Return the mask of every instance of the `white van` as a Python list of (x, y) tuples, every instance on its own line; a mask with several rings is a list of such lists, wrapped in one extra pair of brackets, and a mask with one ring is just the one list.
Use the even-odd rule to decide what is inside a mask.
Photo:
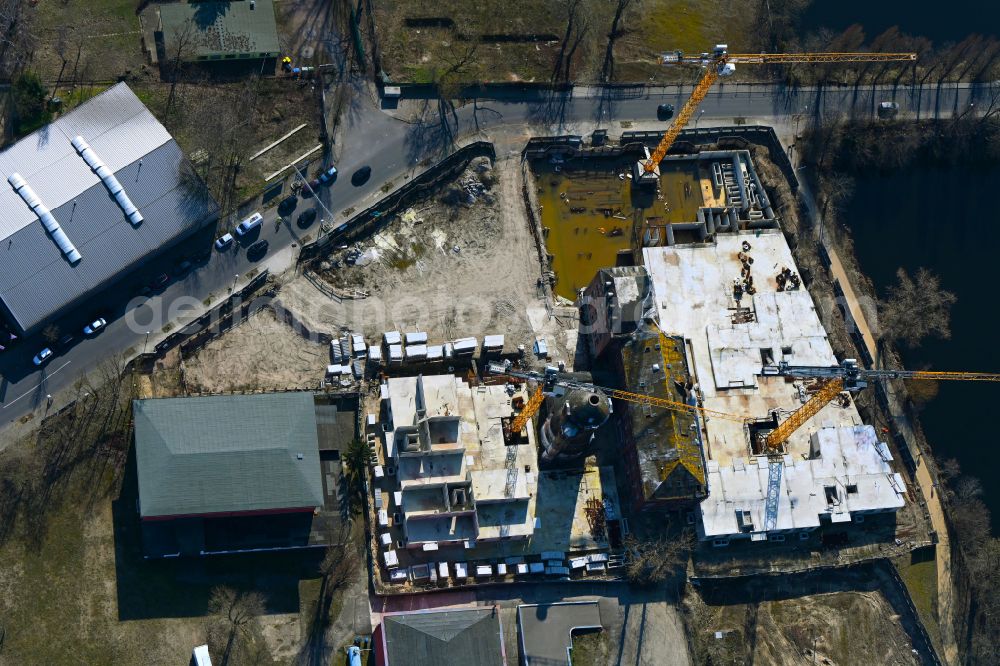
[(239, 237), (243, 237), (255, 228), (260, 226), (263, 221), (263, 216), (258, 212), (256, 212), (241, 222), (235, 229), (235, 234)]

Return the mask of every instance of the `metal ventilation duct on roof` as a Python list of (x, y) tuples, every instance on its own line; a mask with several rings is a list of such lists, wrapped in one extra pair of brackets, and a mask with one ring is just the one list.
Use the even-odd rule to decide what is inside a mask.
[(112, 171), (104, 164), (94, 151), (81, 136), (76, 136), (71, 142), (73, 146), (88, 165), (101, 179), (133, 226), (137, 226), (143, 222), (144, 218), (131, 201)]
[(63, 254), (72, 265), (80, 261), (82, 257), (49, 210), (43, 204), (25, 180), (17, 172), (8, 177), (8, 181), (17, 193), (34, 212)]

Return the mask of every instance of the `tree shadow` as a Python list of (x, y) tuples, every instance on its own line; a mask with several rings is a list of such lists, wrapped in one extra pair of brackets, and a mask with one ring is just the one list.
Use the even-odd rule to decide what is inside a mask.
[(240, 590), (257, 590), (265, 596), (265, 613), (297, 613), (300, 609), (299, 585), (301, 578), (316, 578), (323, 549), (311, 549), (298, 551), (158, 559), (144, 559), (142, 545), (142, 528), (138, 514), (138, 479), (133, 446), (129, 453), (119, 497), (112, 502), (115, 551), (115, 567), (118, 619), (122, 621), (142, 619), (209, 616), (209, 601), (213, 587), (228, 586)]
[(539, 124), (554, 125), (560, 130), (565, 127), (568, 108), (572, 98), (572, 90), (553, 90), (547, 92), (539, 102), (533, 102), (528, 105), (527, 120), (529, 124)]
[(192, 18), (195, 24), (203, 31), (215, 24), (218, 19), (224, 16), (228, 13), (230, 7), (228, 2), (200, 2), (194, 4)]

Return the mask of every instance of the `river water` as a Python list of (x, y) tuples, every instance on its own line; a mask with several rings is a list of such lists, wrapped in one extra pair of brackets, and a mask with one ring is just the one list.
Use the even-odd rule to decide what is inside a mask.
[[(959, 297), (952, 311), (951, 340), (928, 340), (915, 350), (902, 349), (907, 368), (1000, 372), (1000, 352), (995, 341), (1000, 327), (1000, 216), (996, 213), (1000, 187), (1000, 166), (919, 166), (888, 173), (856, 173), (855, 193), (842, 215), (855, 240), (855, 248), (861, 267), (881, 292), (894, 282), (898, 266), (912, 272), (923, 265), (940, 275), (943, 286)], [(920, 420), (937, 459), (957, 458), (964, 472), (982, 479), (986, 500), (993, 513), (994, 532), (1000, 531), (1000, 442), (997, 407), (1000, 403), (1000, 383), (940, 382), (938, 395), (924, 408)]]
[[(844, 217), (853, 234), (859, 262), (881, 293), (894, 282), (896, 269), (901, 266), (912, 272), (922, 265), (939, 274), (944, 287), (959, 297), (951, 316), (951, 340), (928, 340), (915, 350), (902, 349), (906, 367), (1000, 372), (1000, 352), (994, 340), (1000, 327), (1000, 215), (996, 211), (1000, 189), (1000, 165), (983, 167), (971, 161), (955, 166), (914, 166), (893, 172), (854, 174), (856, 183), (854, 198), (847, 205)], [(925, 407), (920, 419), (937, 458), (956, 457), (965, 473), (981, 478), (985, 492), (984, 499), (992, 511), (994, 533), (1000, 533), (1000, 446), (996, 406), (1000, 404), (1000, 384), (941, 382), (938, 396)], [(826, 28), (838, 32), (854, 23), (861, 23), (869, 40), (890, 27), (898, 26), (903, 33), (929, 38), (937, 46), (960, 41), (973, 32), (1000, 38), (1000, 1), (952, 0), (947, 5), (909, 0), (814, 0), (799, 22), (803, 32)]]
[(1000, 37), (1000, 3), (993, 0), (950, 0), (947, 4), (909, 0), (814, 0), (802, 16), (801, 25), (807, 32), (822, 27), (838, 32), (855, 23), (861, 23), (869, 40), (893, 26), (898, 26), (903, 33), (930, 38), (937, 46), (950, 42), (959, 42), (971, 33)]

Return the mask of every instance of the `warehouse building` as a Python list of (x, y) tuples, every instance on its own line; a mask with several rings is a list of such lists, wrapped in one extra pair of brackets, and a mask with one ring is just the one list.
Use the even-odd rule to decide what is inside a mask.
[(340, 513), (341, 454), (355, 437), (356, 403), (346, 405), (306, 392), (136, 400), (133, 404), (140, 521), (146, 557), (165, 557), (324, 547), (337, 544), (342, 536)]
[(121, 82), (0, 153), (0, 169), (7, 184), (0, 192), (0, 313), (22, 336), (36, 333), (95, 293), (217, 219), (218, 207), (170, 134), (125, 84)]

